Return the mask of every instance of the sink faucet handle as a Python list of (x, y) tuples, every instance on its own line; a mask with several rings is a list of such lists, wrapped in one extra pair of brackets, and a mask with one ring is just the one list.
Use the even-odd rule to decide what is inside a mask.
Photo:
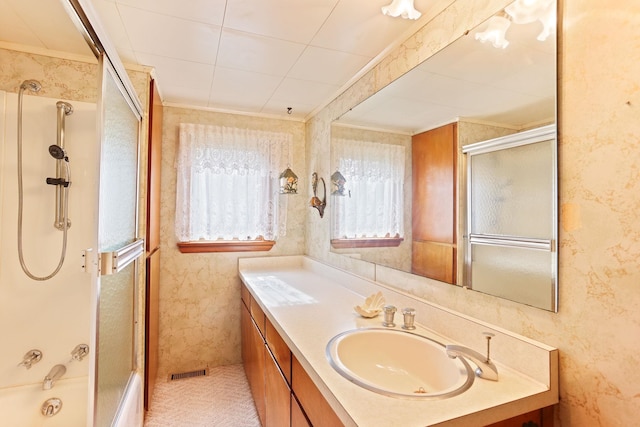
[(486, 362), (490, 362), (490, 342), (493, 336), (494, 338), (495, 334), (490, 332), (483, 332), (483, 334), (486, 338), (487, 342), (486, 361)]
[(17, 365), (19, 367), (23, 366), (27, 369), (30, 369), (32, 365), (38, 362), (42, 359), (42, 353), (40, 350), (35, 349), (28, 351), (23, 357), (23, 358), (22, 362)]
[(415, 324), (414, 326), (415, 313), (415, 309), (411, 308), (403, 308), (402, 312), (404, 319), (404, 325), (401, 327), (406, 330), (411, 330), (416, 329)]
[(394, 322), (394, 316), (397, 310), (395, 306), (391, 305), (385, 305), (383, 308), (384, 316), (384, 320), (382, 324), (383, 326), (388, 327), (394, 327), (396, 326)]

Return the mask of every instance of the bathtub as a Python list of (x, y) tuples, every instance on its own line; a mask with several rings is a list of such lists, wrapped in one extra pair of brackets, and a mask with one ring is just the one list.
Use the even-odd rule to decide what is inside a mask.
[[(50, 390), (43, 390), (41, 383), (0, 389), (0, 425), (8, 427), (85, 427), (87, 422), (88, 377), (83, 377), (58, 380)], [(43, 415), (41, 411), (43, 403), (51, 398), (58, 398), (63, 402), (57, 415), (49, 417)]]
[[(41, 384), (32, 384), (23, 386), (0, 389), (0, 426), (5, 427), (84, 427), (89, 425), (87, 411), (88, 377), (58, 380), (50, 390), (42, 390)], [(132, 379), (113, 423), (113, 427), (141, 427), (143, 423), (142, 392), (140, 376), (135, 374)], [(43, 403), (51, 398), (57, 398), (63, 402), (58, 413), (50, 417), (42, 414)]]

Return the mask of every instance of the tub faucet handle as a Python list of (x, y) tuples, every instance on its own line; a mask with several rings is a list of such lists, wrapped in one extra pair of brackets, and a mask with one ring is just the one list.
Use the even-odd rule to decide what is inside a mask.
[(72, 360), (78, 361), (82, 361), (82, 360), (89, 352), (89, 346), (85, 344), (79, 344), (72, 350), (71, 354), (72, 356)]
[(35, 349), (28, 351), (23, 357), (23, 358), (22, 362), (17, 365), (19, 367), (23, 366), (27, 369), (30, 369), (32, 365), (38, 362), (42, 359), (42, 353), (40, 350)]

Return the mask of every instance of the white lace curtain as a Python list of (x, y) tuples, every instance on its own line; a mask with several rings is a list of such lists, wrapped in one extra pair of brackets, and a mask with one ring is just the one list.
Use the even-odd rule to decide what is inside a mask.
[[(290, 134), (228, 127), (180, 123), (179, 131), (179, 146), (175, 165), (177, 170), (175, 231), (178, 241), (217, 240), (253, 240), (257, 238), (273, 240), (286, 233), (286, 197), (279, 198), (278, 178), (289, 162), (289, 152), (292, 138)], [(283, 199), (281, 209), (279, 199)]]
[(332, 163), (346, 179), (347, 196), (343, 197), (337, 196), (332, 198), (334, 203), (334, 213), (332, 217), (332, 238), (404, 237), (404, 186), (405, 146), (337, 138), (332, 141)]

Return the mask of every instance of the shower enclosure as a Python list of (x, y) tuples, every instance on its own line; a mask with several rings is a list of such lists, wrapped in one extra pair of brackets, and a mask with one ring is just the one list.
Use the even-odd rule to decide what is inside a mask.
[[(126, 73), (113, 51), (91, 26), (95, 19), (89, 2), (82, 0), (62, 0), (76, 25), (85, 29), (84, 39), (89, 40), (97, 61), (49, 57), (44, 54), (0, 49), (0, 61), (12, 66), (0, 69), (0, 335), (2, 349), (0, 353), (0, 425), (29, 427), (142, 426), (141, 358), (138, 343), (142, 327), (138, 284), (145, 281), (139, 265), (144, 246), (138, 223), (139, 146), (142, 109)], [(22, 125), (18, 130), (18, 95), (23, 84)], [(22, 157), (18, 163), (18, 138), (22, 141)], [(21, 80), (9, 83), (17, 74)]]
[[(76, 113), (65, 123), (68, 146), (77, 178), (70, 189), (69, 211), (75, 222), (69, 232), (65, 263), (55, 276), (45, 281), (33, 280), (24, 273), (20, 265), (18, 249), (17, 122), (17, 93), (0, 92), (0, 133), (2, 141), (0, 187), (2, 206), (0, 224), (0, 333), (3, 342), (0, 357), (0, 403), (2, 424), (10, 426), (86, 426), (87, 392), (89, 385), (90, 359), (72, 360), (71, 352), (78, 344), (89, 344), (91, 330), (89, 324), (90, 315), (91, 275), (82, 271), (80, 253), (94, 245), (93, 239), (98, 204), (86, 203), (95, 197), (98, 176), (95, 168), (97, 153), (95, 118), (97, 104), (72, 100)], [(54, 228), (55, 200), (55, 187), (46, 184), (46, 178), (55, 176), (56, 162), (48, 153), (48, 147), (56, 138), (56, 103), (61, 100), (25, 93), (23, 108), (23, 228), (22, 233), (23, 255), (29, 269), (37, 276), (46, 276), (54, 270), (59, 261), (63, 231)], [(64, 405), (55, 416), (47, 417), (41, 413), (42, 406), (51, 398), (60, 398)], [(58, 364), (66, 365), (66, 372), (47, 390), (43, 390), (45, 377)], [(30, 350), (38, 350), (42, 357), (29, 368), (20, 364)]]

